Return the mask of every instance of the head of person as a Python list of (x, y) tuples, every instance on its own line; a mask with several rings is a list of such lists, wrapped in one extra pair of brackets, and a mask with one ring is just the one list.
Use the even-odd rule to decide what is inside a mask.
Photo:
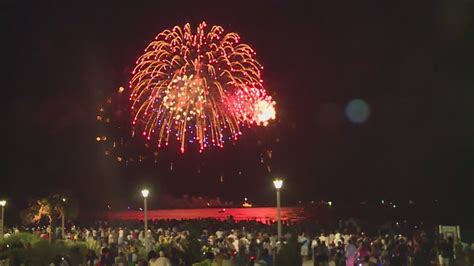
[(206, 259), (213, 261), (214, 259), (214, 254), (211, 252), (206, 252)]
[(155, 251), (153, 250), (151, 250), (148, 254), (147, 259), (148, 257), (148, 261), (154, 259), (158, 258), (157, 257), (157, 255)]
[(109, 253), (109, 249), (105, 247), (106, 248), (103, 248), (101, 252), (102, 254), (103, 255), (107, 255)]

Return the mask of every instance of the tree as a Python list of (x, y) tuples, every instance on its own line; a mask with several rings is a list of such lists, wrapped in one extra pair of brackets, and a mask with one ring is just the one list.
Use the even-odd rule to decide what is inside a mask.
[(69, 218), (73, 218), (77, 216), (77, 212), (75, 204), (71, 204), (69, 198), (66, 202), (66, 199), (58, 194), (54, 194), (49, 196), (36, 199), (30, 201), (28, 208), (22, 212), (22, 219), (24, 224), (36, 224), (40, 222), (45, 218), (47, 219), (49, 225), (54, 226), (57, 219), (62, 218), (66, 213)]

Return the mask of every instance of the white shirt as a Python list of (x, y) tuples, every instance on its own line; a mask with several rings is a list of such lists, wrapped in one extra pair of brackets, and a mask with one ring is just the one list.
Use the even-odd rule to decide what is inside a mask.
[(346, 234), (344, 235), (343, 236), (344, 240), (344, 244), (347, 244), (349, 239), (350, 239), (350, 235)]
[(171, 266), (171, 263), (169, 259), (165, 257), (160, 257), (154, 262), (156, 263), (152, 264), (150, 262), (150, 266)]
[(236, 251), (239, 252), (239, 241), (236, 239), (234, 239), (234, 241), (232, 243), (233, 246)]
[(334, 243), (335, 235), (334, 234), (330, 234), (329, 237), (329, 239), (327, 245), (332, 244), (330, 243)]
[(319, 239), (321, 242), (321, 244), (324, 240), (326, 246), (328, 243), (327, 244), (327, 240), (326, 236), (322, 235), (319, 237)]

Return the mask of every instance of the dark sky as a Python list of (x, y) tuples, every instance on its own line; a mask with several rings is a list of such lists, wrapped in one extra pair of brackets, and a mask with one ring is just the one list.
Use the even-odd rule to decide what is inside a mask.
[[(246, 196), (259, 204), (271, 203), (274, 196), (270, 181), (275, 175), (286, 178), (285, 201), (289, 204), (298, 200), (327, 199), (350, 201), (357, 199), (447, 199), (462, 200), (472, 197), (474, 155), (473, 90), (474, 34), (473, 7), (466, 1), (319, 1), (313, 5), (280, 0), (270, 1), (188, 1), (151, 1), (129, 4), (118, 4), (114, 1), (98, 4), (57, 1), (31, 4), (11, 0), (1, 2), (3, 78), (2, 103), (3, 144), (0, 195), (8, 197), (20, 207), (27, 198), (52, 192), (68, 193), (90, 208), (136, 201), (140, 187), (148, 185), (154, 193), (178, 196), (184, 193), (217, 196), (236, 201)], [(183, 155), (167, 150), (160, 151), (158, 164), (145, 163), (126, 167), (106, 157), (95, 140), (98, 130), (94, 115), (101, 102), (129, 80), (131, 68), (145, 46), (161, 30), (189, 22), (195, 25), (203, 20), (210, 25), (219, 24), (229, 31), (235, 31), (257, 51), (257, 58), (265, 67), (264, 78), (269, 90), (278, 103), (278, 122), (267, 128), (248, 130), (242, 140), (221, 150), (212, 150), (200, 155), (191, 151)], [(344, 110), (349, 101), (357, 98), (365, 100), (370, 107), (370, 117), (365, 123), (355, 124), (348, 120)], [(272, 149), (271, 174), (260, 163), (260, 153)], [(223, 185), (218, 181), (221, 175), (225, 177)]]

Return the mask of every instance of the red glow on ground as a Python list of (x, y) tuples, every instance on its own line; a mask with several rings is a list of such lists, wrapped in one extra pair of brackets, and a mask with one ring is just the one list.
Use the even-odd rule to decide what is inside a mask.
[[(186, 219), (199, 219), (212, 218), (222, 220), (228, 219), (231, 214), (235, 221), (250, 220), (254, 220), (262, 222), (273, 221), (277, 221), (277, 210), (273, 207), (259, 207), (257, 208), (225, 208), (224, 212), (222, 208), (184, 209), (152, 210), (148, 211), (148, 216), (150, 220), (161, 219), (175, 219), (179, 220)], [(117, 211), (115, 212), (109, 212), (107, 215), (108, 220), (143, 220), (143, 211)], [(304, 218), (303, 208), (285, 207), (281, 209), (281, 220), (287, 220), (298, 221)]]

